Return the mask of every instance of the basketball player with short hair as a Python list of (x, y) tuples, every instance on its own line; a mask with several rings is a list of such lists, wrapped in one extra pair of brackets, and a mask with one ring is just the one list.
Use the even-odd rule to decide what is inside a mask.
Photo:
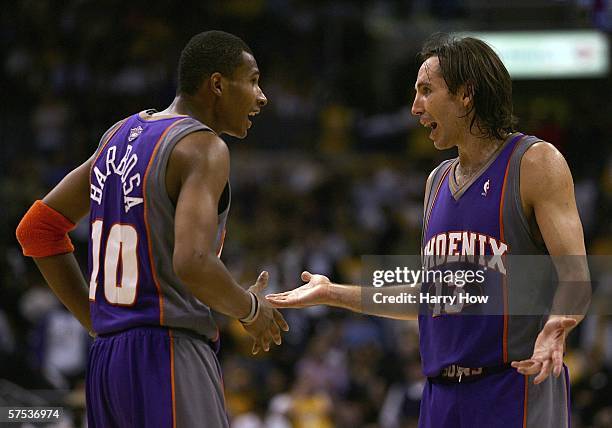
[[(41, 201), (37, 201), (22, 219), (16, 233), (26, 255), (32, 256), (51, 288), (87, 330), (96, 336), (90, 353), (86, 386), (88, 426), (93, 427), (159, 427), (228, 426), (220, 369), (216, 354), (219, 333), (210, 311), (214, 310), (239, 320), (254, 339), (253, 353), (269, 349), (271, 342), (281, 344), (281, 330), (289, 329), (281, 314), (262, 297), (269, 276), (264, 271), (248, 292), (235, 282), (219, 257), (222, 249), (230, 200), (228, 147), (219, 136), (223, 133), (244, 139), (251, 124), (249, 117), (257, 114), (268, 102), (259, 85), (259, 71), (251, 49), (239, 38), (221, 31), (209, 31), (193, 36), (180, 55), (177, 97), (165, 111), (146, 110), (121, 120), (106, 131), (94, 155), (70, 173)], [(67, 233), (88, 212), (90, 224), (89, 275), (85, 281), (75, 258)]]
[[(582, 226), (577, 211), (571, 174), (564, 158), (551, 144), (515, 131), (512, 103), (512, 85), (508, 72), (499, 58), (489, 46), (475, 38), (453, 38), (437, 35), (426, 42), (421, 53), (423, 62), (418, 73), (412, 113), (418, 116), (422, 125), (431, 129), (430, 138), (439, 150), (458, 147), (459, 158), (444, 161), (430, 174), (426, 186), (422, 249), (423, 257), (517, 255), (585, 256), (585, 249)], [(303, 272), (302, 279), (308, 283), (294, 290), (266, 296), (276, 307), (300, 307), (323, 304), (386, 317), (419, 320), (421, 361), (427, 380), (423, 393), (419, 427), (563, 427), (569, 425), (569, 379), (562, 360), (566, 335), (582, 318), (579, 311), (564, 315), (509, 317), (507, 311), (500, 315), (479, 315), (475, 307), (432, 311), (416, 305), (369, 305), (375, 292), (393, 296), (420, 294), (419, 287), (403, 286), (376, 288), (334, 284), (324, 276)], [(585, 285), (589, 280), (588, 268), (579, 262), (569, 270), (567, 265), (555, 265), (560, 282)], [(589, 295), (590, 288), (582, 294), (576, 292), (575, 299)], [(458, 315), (462, 310), (470, 315)]]

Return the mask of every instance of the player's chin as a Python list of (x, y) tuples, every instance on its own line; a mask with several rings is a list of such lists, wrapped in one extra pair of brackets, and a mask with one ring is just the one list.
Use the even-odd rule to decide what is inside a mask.
[(448, 149), (452, 147), (452, 145), (447, 144), (444, 140), (436, 139), (434, 140), (433, 141), (434, 147), (438, 150), (444, 150)]
[(241, 138), (241, 139), (246, 137), (248, 133), (248, 130), (251, 128), (252, 124), (252, 123), (249, 118), (248, 120), (247, 118), (246, 123), (242, 124), (241, 131), (237, 137), (237, 138)]
[(240, 139), (244, 139), (247, 135), (248, 133), (248, 129), (247, 127), (243, 127), (241, 128), (237, 128), (227, 133), (233, 137)]

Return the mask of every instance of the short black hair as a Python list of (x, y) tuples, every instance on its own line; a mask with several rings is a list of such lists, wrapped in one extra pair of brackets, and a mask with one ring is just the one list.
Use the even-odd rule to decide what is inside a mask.
[(242, 62), (242, 52), (246, 52), (252, 55), (252, 51), (242, 39), (230, 33), (215, 30), (200, 33), (191, 38), (181, 53), (178, 70), (178, 92), (191, 95), (197, 91), (204, 79), (216, 72), (226, 76), (231, 76), (235, 70)]
[(460, 86), (465, 85), (473, 98), (473, 103), (470, 111), (475, 113), (470, 124), (470, 132), (475, 124), (483, 136), (504, 139), (504, 133), (511, 133), (518, 120), (513, 114), (512, 95), (512, 83), (509, 73), (499, 57), (490, 46), (483, 41), (472, 37), (457, 37), (442, 33), (436, 33), (426, 41), (420, 53), (420, 59), (424, 61), (431, 57), (437, 56), (439, 60), (441, 73), (448, 87), (451, 94), (456, 94)]

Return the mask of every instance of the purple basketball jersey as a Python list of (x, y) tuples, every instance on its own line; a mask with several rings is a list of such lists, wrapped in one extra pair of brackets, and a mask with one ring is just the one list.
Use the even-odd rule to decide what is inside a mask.
[[(218, 331), (209, 308), (192, 295), (173, 272), (172, 257), (174, 246), (174, 206), (166, 192), (165, 173), (172, 149), (188, 133), (199, 131), (211, 132), (210, 128), (187, 116), (170, 116), (154, 117), (145, 111), (131, 116), (111, 128), (103, 137), (91, 170), (90, 181), (90, 237), (89, 252), (90, 306), (94, 331), (101, 334), (119, 331), (138, 326), (160, 326), (190, 329), (215, 341)], [(223, 242), (225, 221), (229, 207), (229, 186), (224, 193), (226, 202), (220, 209), (217, 245), (220, 250)]]
[[(102, 137), (90, 174), (90, 238), (89, 253), (90, 305), (93, 328), (98, 335), (91, 349), (87, 380), (87, 402), (88, 422), (91, 427), (157, 427), (162, 428), (200, 426), (202, 422), (217, 427), (228, 427), (220, 368), (215, 353), (218, 331), (209, 307), (192, 295), (173, 271), (175, 207), (166, 189), (166, 170), (174, 147), (187, 135), (194, 132), (213, 132), (210, 128), (188, 116), (159, 116), (146, 111), (134, 115), (114, 125)], [(220, 255), (230, 203), (229, 182), (219, 200), (216, 247)]]
[[(472, 179), (460, 187), (454, 180), (454, 171), (459, 159), (444, 161), (432, 174), (430, 189), (426, 192), (422, 250), (424, 267), (431, 270), (481, 269), (486, 272), (483, 284), (471, 284), (470, 294), (490, 297), (487, 304), (447, 303), (423, 304), (419, 317), (421, 359), (425, 376), (436, 378), (444, 368), (454, 365), (473, 368), (497, 366), (513, 361), (529, 358), (544, 321), (544, 315), (511, 316), (515, 297), (524, 293), (520, 279), (515, 277), (516, 270), (505, 255), (547, 255), (546, 246), (534, 239), (524, 214), (520, 194), (520, 167), (522, 157), (529, 148), (540, 140), (535, 137), (516, 133), (510, 135), (500, 148)], [(567, 374), (558, 378), (552, 376), (539, 385), (533, 384), (533, 377), (520, 375), (516, 370), (509, 368), (472, 382), (449, 384), (437, 384), (428, 379), (422, 396), (419, 423), (420, 428), (483, 427), (516, 427), (569, 426), (569, 382)], [(422, 293), (459, 296), (468, 287), (443, 282), (422, 284)], [(530, 275), (529, 287), (536, 290), (539, 284), (550, 284), (549, 271), (543, 269)]]
[[(445, 269), (450, 259), (468, 256), (502, 256), (510, 252), (509, 244), (504, 240), (501, 209), (509, 162), (517, 143), (523, 135), (519, 134), (509, 139), (473, 179), (460, 188), (454, 181), (454, 169), (458, 160), (442, 165), (441, 177), (436, 188), (432, 188), (430, 196), (431, 206), (425, 217), (423, 252), (425, 264), (427, 268)], [(507, 321), (505, 315), (482, 315), (493, 313), (504, 314), (505, 293), (503, 275), (503, 266), (485, 262), (485, 281), (476, 293), (488, 297), (487, 309), (478, 304), (471, 305), (458, 303), (459, 294), (468, 291), (447, 283), (445, 292), (457, 297), (455, 304), (440, 304), (422, 309), (419, 318), (421, 356), (425, 376), (437, 376), (442, 368), (455, 364), (465, 367), (480, 367), (497, 365), (507, 362)], [(423, 283), (422, 292), (432, 295), (446, 294), (440, 290), (441, 284)], [(499, 261), (502, 257), (494, 258), (487, 257), (488, 262)]]
[(159, 325), (161, 313), (160, 291), (154, 277), (150, 254), (150, 232), (146, 217), (144, 195), (149, 163), (164, 134), (182, 118), (175, 118), (154, 122), (144, 123), (136, 114), (126, 120), (105, 143), (92, 166), (90, 187), (91, 207), (90, 217), (91, 235), (89, 249), (90, 307), (94, 330), (101, 334), (125, 329), (139, 325)]

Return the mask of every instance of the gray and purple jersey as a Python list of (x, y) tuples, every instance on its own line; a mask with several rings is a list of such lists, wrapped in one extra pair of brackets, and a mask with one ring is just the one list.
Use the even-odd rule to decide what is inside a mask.
[[(455, 182), (454, 171), (459, 159), (444, 161), (433, 173), (430, 187), (426, 192), (422, 250), (425, 265), (431, 260), (465, 256), (481, 256), (501, 260), (507, 255), (545, 255), (547, 250), (532, 237), (522, 209), (519, 185), (520, 161), (526, 150), (539, 139), (518, 133), (509, 136), (501, 147), (470, 181), (460, 186)], [(456, 364), (463, 367), (483, 367), (501, 365), (517, 359), (529, 358), (535, 339), (543, 324), (543, 316), (509, 316), (508, 284), (505, 268), (502, 264), (486, 271), (486, 280), (480, 292), (490, 298), (487, 309), (481, 305), (439, 305), (422, 308), (419, 316), (420, 346), (423, 369), (426, 376), (437, 376), (443, 368)], [(424, 283), (422, 290), (431, 294), (445, 294), (438, 289), (442, 284)], [(452, 285), (450, 293), (457, 295), (466, 291)]]
[[(196, 299), (173, 272), (172, 259), (174, 244), (174, 218), (175, 208), (167, 193), (165, 181), (168, 161), (173, 148), (184, 136), (197, 131), (213, 132), (210, 128), (189, 116), (151, 116), (150, 112), (140, 112), (119, 122), (109, 129), (102, 138), (90, 173), (90, 192), (89, 295), (93, 329), (99, 334), (111, 333), (139, 326), (159, 326), (190, 329), (214, 341), (219, 333), (208, 306)], [(230, 192), (228, 184), (219, 203), (217, 246), (220, 255), (225, 231), (225, 224), (230, 203)]]

